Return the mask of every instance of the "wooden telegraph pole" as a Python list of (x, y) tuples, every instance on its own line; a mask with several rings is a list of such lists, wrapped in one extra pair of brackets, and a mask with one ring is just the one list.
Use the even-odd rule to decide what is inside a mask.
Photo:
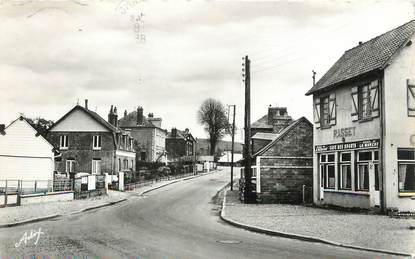
[(250, 61), (248, 57), (249, 56), (245, 56), (244, 61), (244, 70), (245, 92), (245, 121), (244, 119), (245, 124), (244, 131), (245, 138), (244, 159), (244, 179), (245, 177), (244, 202), (247, 203), (254, 203), (254, 200), (252, 190), (252, 181), (251, 158), (251, 143), (250, 108)]

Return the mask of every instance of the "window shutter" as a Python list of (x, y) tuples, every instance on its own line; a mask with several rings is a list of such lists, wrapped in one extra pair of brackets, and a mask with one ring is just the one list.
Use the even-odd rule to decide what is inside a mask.
[(357, 121), (358, 119), (358, 87), (356, 86), (351, 88), (352, 106), (352, 111), (351, 115), (352, 117), (352, 121)]
[(415, 81), (413, 80), (408, 79), (407, 82), (407, 100), (408, 116), (415, 116)]
[(379, 90), (378, 92), (379, 86), (379, 82), (380, 81), (376, 80), (372, 82), (370, 86), (371, 107), (371, 116), (374, 117), (378, 117), (379, 115), (379, 100), (378, 96)]
[(315, 98), (314, 103), (314, 121), (316, 128), (316, 129), (320, 128), (320, 98)]
[(335, 93), (331, 93), (329, 97), (329, 107), (330, 121), (330, 125), (336, 125), (336, 97)]

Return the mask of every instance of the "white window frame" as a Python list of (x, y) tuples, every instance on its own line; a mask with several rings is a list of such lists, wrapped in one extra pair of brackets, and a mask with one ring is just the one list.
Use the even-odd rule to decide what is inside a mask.
[(59, 141), (60, 139), (59, 143), (60, 141), (60, 149), (68, 149), (69, 145), (68, 144), (68, 135), (61, 135)]
[[(352, 190), (352, 156), (351, 152), (340, 152), (339, 155), (339, 190)], [(343, 166), (347, 166), (349, 167), (350, 177), (350, 187), (344, 187), (343, 184)], [(349, 154), (350, 156), (350, 160), (348, 161), (343, 161), (342, 156), (344, 154)]]
[[(65, 172), (68, 173), (72, 173), (74, 172), (75, 164), (75, 160), (73, 159), (67, 159), (65, 162)], [(68, 163), (69, 165), (69, 171), (68, 168)]]
[[(369, 163), (373, 162), (374, 165), (376, 169), (376, 165), (379, 171), (379, 165), (378, 167), (379, 161), (379, 150), (361, 150), (356, 152), (356, 172), (355, 177), (356, 181), (356, 185), (355, 187), (356, 191), (368, 192), (369, 190), (370, 183), (369, 181), (368, 184), (368, 188), (367, 189), (363, 188), (360, 188), (360, 169), (359, 165), (361, 165), (366, 166), (368, 175), (367, 177), (368, 181), (370, 180), (369, 173)], [(370, 152), (371, 154), (371, 159), (369, 160), (360, 160), (359, 154), (365, 152)], [(375, 152), (378, 152), (378, 159), (375, 159)], [(375, 171), (375, 174), (379, 174), (380, 173)], [(374, 177), (379, 177), (379, 175), (374, 175), (376, 176)]]
[[(320, 177), (320, 186), (324, 188), (325, 189), (334, 190), (336, 187), (336, 177), (335, 172), (336, 160), (335, 153), (324, 153), (320, 154), (320, 173), (319, 171)], [(332, 167), (334, 171), (334, 183), (333, 181), (334, 186), (330, 186), (328, 179), (329, 179), (328, 174), (329, 176), (328, 167)], [(334, 161), (330, 161), (329, 163), (328, 159), (329, 155), (333, 155), (334, 157)], [(323, 157), (325, 157), (324, 161), (323, 162)]]
[(102, 140), (101, 135), (94, 135), (93, 138), (93, 150), (101, 150), (102, 144)]
[[(401, 180), (400, 182), (401, 173), (399, 170), (401, 165), (414, 165), (415, 167), (415, 157), (413, 160), (403, 159), (399, 159), (398, 157), (398, 191), (400, 194), (411, 193), (415, 193), (415, 190), (405, 190), (400, 188)], [(400, 150), (406, 150), (415, 152), (415, 150), (412, 148), (398, 148), (397, 152)]]
[(91, 173), (96, 175), (100, 175), (101, 173), (101, 169), (102, 169), (101, 167), (102, 163), (101, 159), (93, 159), (92, 162), (92, 168)]

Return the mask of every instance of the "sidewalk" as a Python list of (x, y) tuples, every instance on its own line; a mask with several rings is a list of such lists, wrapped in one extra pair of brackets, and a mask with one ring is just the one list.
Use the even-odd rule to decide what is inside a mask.
[(267, 204), (242, 204), (239, 200), (237, 191), (227, 191), (225, 196), (222, 217), (225, 221), (255, 231), (306, 240), (334, 244), (334, 245), (387, 251), (408, 254), (415, 254), (415, 219), (401, 219), (391, 218), (387, 216), (349, 213), (332, 210), (307, 207), (294, 205)]
[[(0, 227), (9, 227), (14, 225), (18, 225), (34, 221), (38, 221), (81, 212), (93, 209), (112, 205), (124, 201), (133, 196), (142, 195), (150, 191), (184, 180), (186, 180), (205, 175), (207, 173), (201, 173), (203, 174), (194, 175), (178, 179), (158, 182), (151, 185), (141, 187), (130, 191), (122, 192), (109, 190), (107, 195), (100, 196), (84, 199), (69, 201), (53, 202), (27, 205), (23, 206), (10, 207), (0, 208)], [(209, 173), (217, 172), (215, 170)]]

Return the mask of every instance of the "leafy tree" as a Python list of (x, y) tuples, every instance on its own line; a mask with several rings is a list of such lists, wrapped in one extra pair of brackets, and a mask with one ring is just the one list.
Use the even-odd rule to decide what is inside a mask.
[(32, 118), (26, 117), (23, 115), (28, 122), (34, 128), (35, 128), (40, 135), (45, 136), (47, 132), (54, 124), (55, 123), (51, 120), (48, 120), (44, 118), (40, 117)]
[(228, 120), (225, 107), (220, 101), (210, 98), (203, 102), (198, 111), (198, 117), (199, 123), (203, 126), (209, 137), (210, 147), (210, 155), (215, 155), (215, 151), (217, 142), (224, 137), (227, 132), (228, 126), (229, 128)]

